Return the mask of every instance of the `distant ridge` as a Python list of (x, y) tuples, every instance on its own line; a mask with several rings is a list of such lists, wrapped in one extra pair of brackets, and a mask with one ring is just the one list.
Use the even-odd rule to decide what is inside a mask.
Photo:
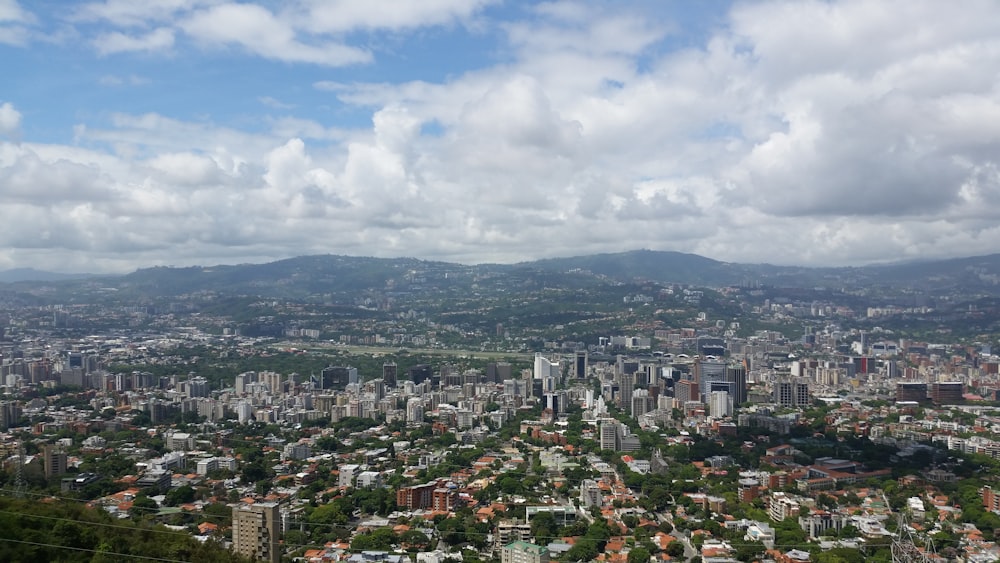
[(74, 280), (90, 278), (95, 276), (91, 274), (67, 274), (50, 272), (38, 270), (31, 268), (15, 268), (12, 269), (0, 271), (0, 282), (5, 283), (13, 283), (33, 281), (48, 282)]
[(655, 251), (644, 249), (618, 253), (608, 253), (562, 258), (544, 259), (521, 264), (552, 271), (584, 270), (603, 276), (624, 281), (628, 280), (643, 279), (664, 282), (716, 284), (714, 283), (737, 283), (740, 272), (736, 266), (698, 255), (671, 251)]
[(121, 297), (139, 298), (177, 295), (206, 291), (224, 295), (275, 297), (301, 297), (339, 294), (373, 290), (381, 292), (419, 291), (428, 287), (452, 291), (467, 290), (479, 279), (517, 280), (522, 284), (542, 284), (553, 287), (612, 282), (650, 282), (715, 287), (737, 286), (750, 287), (770, 286), (791, 288), (868, 289), (878, 287), (929, 292), (960, 292), (970, 296), (1000, 296), (1000, 254), (940, 260), (915, 261), (855, 267), (804, 267), (722, 262), (694, 254), (669, 251), (637, 250), (626, 252), (546, 259), (512, 264), (490, 264), (468, 265), (411, 258), (383, 258), (330, 255), (303, 256), (259, 264), (145, 268), (121, 276), (96, 276), (84, 274), (57, 274), (30, 269), (17, 269), (0, 272), (0, 282), (12, 283), (18, 290), (31, 292), (31, 283), (45, 282), (58, 287), (64, 296), (82, 290), (115, 291)]

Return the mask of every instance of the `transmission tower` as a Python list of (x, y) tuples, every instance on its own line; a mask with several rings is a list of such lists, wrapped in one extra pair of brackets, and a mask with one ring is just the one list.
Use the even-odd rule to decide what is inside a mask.
[(909, 524), (906, 512), (902, 511), (899, 516), (896, 533), (892, 540), (891, 547), (892, 563), (932, 563), (933, 559), (927, 555), (934, 553), (934, 546), (932, 540), (927, 539), (924, 550), (920, 550), (915, 543), (913, 534), (914, 530)]
[(17, 457), (15, 463), (14, 496), (18, 498), (23, 498), (27, 488), (24, 476), (25, 454), (25, 450), (23, 440), (18, 440), (18, 446)]

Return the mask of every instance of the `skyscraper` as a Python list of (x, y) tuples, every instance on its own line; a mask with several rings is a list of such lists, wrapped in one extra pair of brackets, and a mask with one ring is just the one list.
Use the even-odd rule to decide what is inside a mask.
[(353, 367), (335, 366), (330, 366), (321, 370), (320, 384), (320, 388), (325, 389), (344, 389), (349, 383), (358, 383), (358, 374), (357, 369)]
[(398, 367), (396, 363), (392, 362), (387, 362), (383, 364), (382, 378), (386, 387), (393, 390), (397, 384)]
[(583, 379), (587, 377), (588, 361), (588, 352), (585, 350), (580, 350), (575, 353), (574, 374), (577, 379)]
[(746, 369), (743, 365), (727, 366), (725, 373), (726, 381), (732, 384), (731, 391), (731, 397), (734, 408), (746, 402), (748, 398), (747, 379), (747, 374)]

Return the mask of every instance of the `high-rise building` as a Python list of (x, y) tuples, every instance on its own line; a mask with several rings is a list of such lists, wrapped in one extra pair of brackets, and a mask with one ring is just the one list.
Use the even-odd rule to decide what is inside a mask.
[(241, 506), (233, 509), (232, 521), (233, 550), (238, 554), (253, 560), (264, 561), (272, 563), (279, 563), (282, 555), (280, 543), (281, 535), (279, 506), (275, 503), (261, 503), (250, 506)]
[(732, 408), (731, 399), (728, 391), (713, 391), (710, 393), (709, 406), (709, 414), (714, 418), (721, 418), (732, 415)]
[(926, 402), (928, 398), (928, 385), (923, 382), (898, 382), (896, 388), (895, 398), (897, 402)]
[(653, 410), (655, 404), (652, 397), (646, 389), (636, 389), (632, 394), (630, 406), (630, 411), (633, 417), (637, 418)]
[(437, 381), (435, 381), (435, 377), (431, 366), (427, 364), (419, 364), (407, 369), (408, 379), (416, 385), (418, 385), (426, 381), (430, 380), (435, 387), (441, 376), (437, 376)]
[(558, 378), (560, 374), (559, 371), (559, 362), (553, 362), (546, 358), (540, 353), (536, 353), (534, 360), (533, 379), (545, 379), (553, 377)]
[(356, 368), (347, 366), (329, 366), (321, 371), (319, 386), (322, 389), (345, 389), (349, 384), (358, 382), (358, 373)]
[(51, 445), (45, 445), (43, 457), (44, 463), (44, 473), (46, 478), (50, 478), (56, 476), (61, 475), (67, 472), (67, 454), (63, 451)]
[(630, 372), (624, 372), (619, 376), (620, 398), (620, 403), (622, 408), (627, 410), (628, 414), (634, 414), (632, 410), (632, 398), (635, 388), (635, 371)]
[(680, 380), (675, 383), (674, 390), (674, 396), (681, 404), (693, 401), (700, 401), (697, 383), (695, 381), (685, 380)]
[(725, 371), (726, 381), (732, 384), (731, 393), (731, 397), (734, 408), (739, 406), (746, 402), (748, 398), (747, 377), (746, 368), (740, 364), (733, 366), (728, 366)]
[(950, 404), (963, 402), (964, 396), (964, 383), (957, 381), (952, 382), (936, 382), (931, 384), (930, 394), (932, 401), (936, 404)]
[(781, 406), (798, 407), (805, 407), (809, 405), (809, 384), (805, 379), (783, 379), (775, 382), (773, 390), (773, 399), (775, 403)]
[(602, 419), (599, 424), (599, 441), (600, 449), (605, 450), (618, 450), (618, 445), (619, 427), (620, 423), (614, 419)]
[(501, 383), (512, 378), (512, 367), (511, 363), (501, 362), (487, 364), (485, 379), (485, 383)]
[(398, 371), (398, 367), (396, 363), (392, 362), (387, 362), (383, 364), (382, 374), (382, 378), (386, 387), (389, 389), (393, 389), (397, 386)]
[(574, 370), (574, 374), (577, 379), (583, 379), (587, 377), (588, 363), (588, 352), (585, 350), (580, 350), (575, 353)]

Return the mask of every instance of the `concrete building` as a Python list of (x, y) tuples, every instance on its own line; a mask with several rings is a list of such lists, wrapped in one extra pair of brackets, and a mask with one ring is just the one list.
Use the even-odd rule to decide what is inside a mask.
[(67, 472), (67, 454), (62, 450), (50, 445), (45, 445), (43, 458), (44, 462), (44, 474), (46, 478), (51, 478), (55, 476), (61, 475)]
[(501, 563), (549, 563), (550, 559), (548, 548), (522, 541), (515, 541), (503, 547), (501, 551)]
[(236, 553), (253, 560), (264, 561), (272, 563), (279, 563), (282, 555), (280, 543), (281, 535), (279, 506), (275, 503), (263, 503), (250, 506), (234, 507), (232, 528), (233, 548)]

